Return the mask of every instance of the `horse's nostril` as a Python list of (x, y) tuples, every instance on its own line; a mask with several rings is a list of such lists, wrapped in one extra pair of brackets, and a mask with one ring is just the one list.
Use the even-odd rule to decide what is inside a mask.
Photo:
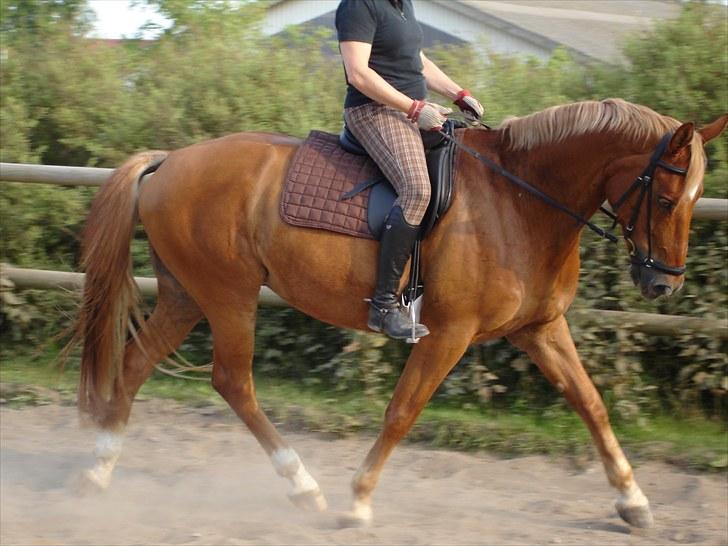
[(669, 285), (661, 284), (655, 284), (652, 289), (655, 296), (670, 296), (674, 290)]

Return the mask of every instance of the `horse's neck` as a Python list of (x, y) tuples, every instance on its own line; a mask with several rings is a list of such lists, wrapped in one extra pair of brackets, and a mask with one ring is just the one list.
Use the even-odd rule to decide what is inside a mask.
[[(606, 195), (604, 171), (608, 165), (622, 153), (606, 135), (583, 135), (578, 137), (573, 137), (564, 143), (543, 145), (527, 151), (500, 153), (505, 167), (515, 173), (574, 212), (587, 218), (594, 214), (604, 200)], [(554, 218), (559, 224), (573, 225), (573, 220), (563, 213), (554, 209)]]
[[(556, 145), (543, 145), (531, 150), (510, 151), (494, 136), (480, 143), (479, 149), (488, 156), (498, 160), (504, 168), (527, 182), (573, 212), (587, 219), (593, 215), (606, 197), (604, 169), (620, 154), (611, 140), (602, 136), (584, 135)], [(481, 166), (479, 175), (473, 174), (471, 191), (480, 194), (472, 201), (486, 204), (486, 212), (479, 214), (484, 235), (495, 230), (500, 236), (516, 239), (553, 264), (566, 259), (577, 249), (582, 226), (567, 214), (545, 204), (537, 206), (538, 197), (530, 196), (513, 183), (493, 174), (487, 167)], [(496, 216), (495, 220), (486, 216)]]

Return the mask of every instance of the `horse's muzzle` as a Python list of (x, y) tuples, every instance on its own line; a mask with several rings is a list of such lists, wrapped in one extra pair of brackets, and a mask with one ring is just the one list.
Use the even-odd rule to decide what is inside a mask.
[(642, 295), (645, 299), (652, 300), (662, 296), (668, 297), (682, 288), (684, 281), (684, 276), (680, 276), (668, 275), (647, 267), (637, 264), (632, 264), (630, 270), (631, 277), (635, 285), (640, 287)]

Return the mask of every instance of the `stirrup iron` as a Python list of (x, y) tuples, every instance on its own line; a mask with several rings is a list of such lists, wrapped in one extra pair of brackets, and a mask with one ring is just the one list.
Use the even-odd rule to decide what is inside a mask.
[(419, 321), (423, 300), (423, 298), (421, 294), (412, 301), (405, 301), (406, 299), (403, 294), (402, 299), (402, 305), (407, 311), (411, 324), (411, 336), (405, 339), (406, 343), (411, 344), (416, 344), (422, 338), (416, 337), (416, 327)]

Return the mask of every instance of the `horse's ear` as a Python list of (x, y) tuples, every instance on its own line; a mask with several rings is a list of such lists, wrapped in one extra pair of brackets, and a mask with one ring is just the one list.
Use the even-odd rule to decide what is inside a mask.
[(728, 123), (728, 114), (724, 114), (711, 123), (697, 130), (702, 137), (704, 144), (721, 134), (725, 128)]
[(687, 122), (680, 126), (674, 133), (668, 146), (668, 152), (672, 155), (676, 154), (691, 143), (694, 132), (694, 124), (691, 122)]

